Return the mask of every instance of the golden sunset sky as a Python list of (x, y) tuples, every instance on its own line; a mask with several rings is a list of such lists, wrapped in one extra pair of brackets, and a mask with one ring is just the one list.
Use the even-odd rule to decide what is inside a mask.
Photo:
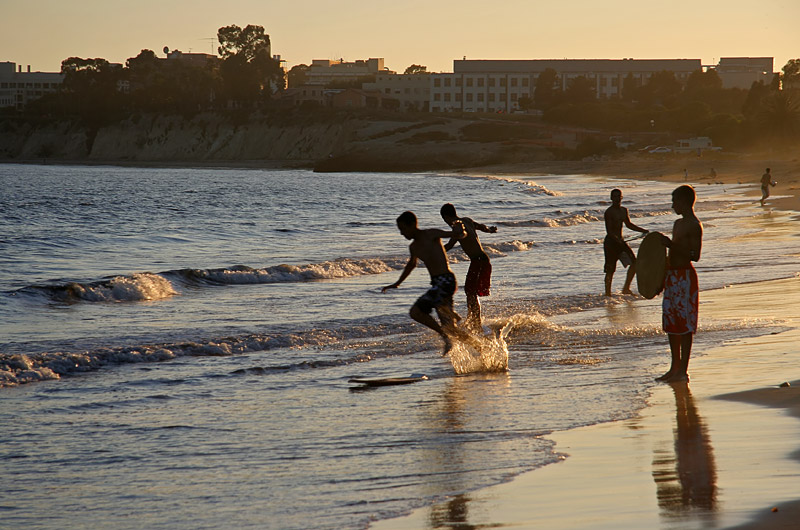
[(774, 68), (778, 72), (789, 59), (800, 58), (800, 0), (675, 0), (657, 3), (638, 0), (499, 0), (495, 1), (461, 0), (142, 0), (127, 2), (115, 0), (0, 0), (0, 60), (31, 66), (33, 71), (59, 71), (61, 61), (68, 57), (100, 57), (120, 63), (148, 48), (163, 57), (162, 48), (209, 53), (216, 48), (215, 38), (218, 27), (234, 24), (244, 27), (249, 24), (262, 25), (271, 37), (273, 54), (280, 54), (288, 67), (318, 59), (343, 58), (348, 61), (377, 57), (385, 57), (385, 67), (400, 72), (413, 63), (427, 66), (429, 71), (452, 71), (452, 61), (466, 56), (471, 59), (700, 58), (704, 65), (714, 64), (720, 57), (763, 56), (775, 57)]

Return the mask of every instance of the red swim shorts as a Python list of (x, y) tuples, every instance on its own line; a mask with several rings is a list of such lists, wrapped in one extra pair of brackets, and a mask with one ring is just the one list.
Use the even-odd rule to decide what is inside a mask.
[(697, 329), (698, 317), (699, 296), (698, 279), (695, 269), (691, 265), (686, 268), (677, 269), (673, 268), (667, 269), (663, 294), (662, 313), (663, 330), (669, 334), (684, 334), (695, 333)]
[(490, 293), (490, 284), (492, 267), (488, 258), (472, 259), (465, 281), (464, 290), (467, 295), (488, 296)]

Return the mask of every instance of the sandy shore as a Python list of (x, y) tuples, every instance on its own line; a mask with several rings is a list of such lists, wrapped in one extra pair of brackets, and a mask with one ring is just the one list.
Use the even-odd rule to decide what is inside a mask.
[[(800, 373), (795, 354), (800, 336), (800, 282), (797, 278), (741, 285), (703, 293), (701, 312), (709, 319), (737, 318), (743, 310), (756, 311), (763, 317), (785, 320), (786, 330), (711, 348), (692, 360), (690, 384), (654, 384), (648, 405), (636, 418), (552, 434), (558, 452), (570, 455), (562, 462), (519, 476), (510, 482), (468, 494), (416, 511), (407, 517), (379, 522), (370, 527), (378, 530), (441, 528), (588, 528), (595, 529), (796, 528), (800, 519), (800, 380)], [(788, 379), (791, 386), (780, 387)]]
[[(633, 419), (552, 434), (558, 452), (570, 455), (562, 462), (522, 475), (507, 483), (478, 491), (418, 510), (406, 517), (378, 522), (370, 528), (385, 530), (452, 528), (501, 528), (682, 529), (704, 528), (777, 529), (800, 528), (800, 367), (797, 363), (797, 345), (800, 341), (800, 280), (796, 278), (742, 285), (702, 293), (701, 310), (704, 319), (736, 319), (746, 314), (781, 320), (787, 327), (779, 332), (714, 347), (693, 358), (690, 384), (654, 384), (647, 408)], [(715, 160), (712, 166), (708, 160), (664, 160), (656, 167), (652, 160), (638, 158), (590, 163), (554, 162), (535, 167), (506, 166), (464, 171), (471, 174), (588, 174), (684, 182), (684, 167), (690, 172), (688, 182), (698, 187), (713, 180), (707, 176), (711, 166), (718, 173), (713, 182), (753, 185), (748, 195), (760, 200), (760, 175), (769, 166), (779, 183), (765, 207), (800, 212), (799, 186), (800, 166), (796, 160)], [(661, 316), (651, 307), (654, 320)]]

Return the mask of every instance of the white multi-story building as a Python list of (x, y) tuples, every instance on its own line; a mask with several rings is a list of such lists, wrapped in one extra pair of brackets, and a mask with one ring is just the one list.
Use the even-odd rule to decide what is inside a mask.
[(547, 69), (555, 69), (562, 90), (567, 89), (571, 81), (578, 77), (585, 77), (594, 83), (597, 98), (617, 98), (621, 96), (624, 79), (630, 75), (638, 85), (645, 84), (653, 74), (663, 71), (672, 71), (679, 82), (685, 83), (691, 73), (702, 69), (701, 61), (697, 59), (638, 60), (634, 59), (607, 60), (454, 60), (454, 73), (431, 74), (431, 90), (430, 111), (435, 112), (457, 111), (462, 112), (512, 112), (519, 109), (519, 100), (524, 97), (533, 98), (538, 76)]
[(31, 72), (29, 65), (24, 73), (21, 65), (17, 66), (15, 62), (0, 62), (0, 107), (13, 107), (21, 111), (27, 103), (41, 97), (46, 94), (58, 92), (64, 77), (61, 73), (37, 72)]

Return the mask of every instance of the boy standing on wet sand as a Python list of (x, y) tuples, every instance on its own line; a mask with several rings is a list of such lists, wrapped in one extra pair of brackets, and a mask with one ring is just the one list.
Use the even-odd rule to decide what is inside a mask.
[(484, 225), (466, 217), (458, 217), (453, 204), (448, 203), (441, 206), (440, 213), (443, 219), (449, 226), (454, 227), (456, 222), (462, 222), (467, 236), (459, 240), (453, 237), (444, 247), (445, 251), (449, 251), (456, 243), (460, 242), (462, 248), (470, 259), (470, 266), (468, 270), (464, 286), (467, 302), (468, 311), (466, 323), (467, 327), (473, 331), (480, 331), (482, 326), (481, 311), (479, 296), (488, 296), (490, 292), (491, 273), (492, 269), (489, 257), (484, 250), (477, 235), (478, 230), (488, 233), (497, 233), (497, 227)]
[[(410, 274), (420, 260), (424, 263), (431, 277), (431, 288), (416, 301), (410, 311), (411, 318), (435, 331), (441, 335), (445, 344), (443, 353), (447, 354), (452, 348), (452, 342), (444, 330), (454, 330), (456, 321), (461, 318), (453, 311), (453, 298), (457, 285), (456, 279), (449, 266), (446, 254), (441, 240), (445, 238), (463, 239), (467, 235), (463, 225), (460, 221), (453, 222), (453, 231), (447, 231), (436, 229), (420, 229), (417, 224), (417, 218), (413, 212), (405, 211), (397, 219), (398, 229), (405, 238), (412, 241), (409, 247), (410, 257), (398, 281), (382, 288), (382, 292), (398, 287)], [(439, 317), (440, 323), (430, 314), (434, 308)]]
[(688, 367), (694, 334), (697, 329), (699, 298), (699, 290), (696, 272), (691, 262), (699, 261), (702, 243), (703, 228), (694, 211), (696, 195), (692, 186), (684, 185), (675, 189), (672, 194), (672, 207), (681, 218), (674, 222), (672, 239), (662, 235), (664, 244), (669, 248), (662, 307), (663, 330), (668, 334), (671, 353), (671, 365), (669, 371), (655, 380), (669, 382), (688, 381)]

